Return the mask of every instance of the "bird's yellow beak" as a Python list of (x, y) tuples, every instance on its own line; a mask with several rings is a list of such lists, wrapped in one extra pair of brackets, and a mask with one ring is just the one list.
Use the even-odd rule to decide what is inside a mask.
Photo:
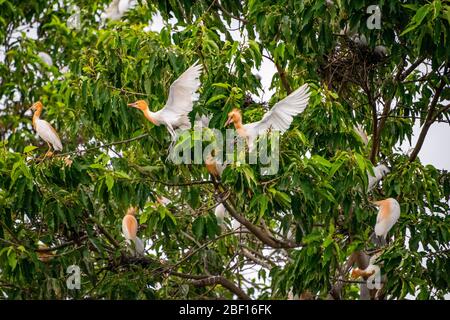
[(137, 108), (137, 103), (135, 102), (133, 103), (126, 104), (130, 107), (132, 107)]
[(232, 117), (228, 117), (228, 118), (224, 126), (228, 126), (232, 121)]

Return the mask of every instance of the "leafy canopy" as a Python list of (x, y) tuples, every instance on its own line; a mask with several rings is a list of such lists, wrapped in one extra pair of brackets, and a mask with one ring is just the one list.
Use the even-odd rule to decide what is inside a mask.
[[(418, 155), (429, 128), (435, 122), (449, 120), (450, 4), (446, 1), (379, 1), (382, 29), (367, 29), (369, 1), (232, 1), (226, 0), (140, 1), (118, 21), (102, 21), (101, 14), (110, 1), (22, 1), (0, 0), (0, 137), (0, 290), (7, 299), (99, 298), (124, 299), (205, 298), (286, 298), (290, 290), (295, 294), (308, 293), (318, 298), (368, 298), (358, 284), (345, 282), (351, 265), (365, 268), (374, 247), (369, 240), (376, 218), (376, 210), (369, 201), (394, 197), (401, 203), (401, 217), (389, 234), (395, 236), (381, 252), (378, 264), (386, 282), (377, 297), (397, 299), (411, 295), (421, 299), (440, 299), (450, 291), (450, 263), (449, 254), (450, 226), (449, 211), (450, 179), (447, 172), (421, 163)], [(243, 110), (244, 122), (259, 120), (267, 108), (307, 81), (312, 89), (310, 104), (281, 139), (279, 172), (273, 176), (261, 176), (258, 165), (228, 165), (219, 184), (213, 183), (203, 165), (175, 165), (167, 160), (168, 130), (150, 124), (139, 111), (125, 105), (138, 99), (146, 99), (153, 111), (160, 109), (167, 99), (169, 84), (197, 59), (204, 65), (200, 98), (190, 116), (213, 114), (209, 127), (222, 130), (228, 112), (236, 106)], [(63, 154), (41, 161), (47, 145), (35, 135), (27, 109), (39, 99), (45, 104), (43, 118), (53, 123), (64, 144)], [(139, 236), (145, 240), (149, 249), (145, 257), (134, 257), (127, 249), (121, 233), (121, 219), (130, 205), (139, 207)], [(231, 216), (245, 219), (246, 233), (219, 227), (213, 210), (222, 198)], [(276, 93), (267, 101), (260, 101), (262, 86), (256, 72), (264, 60), (277, 68), (270, 85)], [(373, 191), (367, 194), (367, 171), (382, 160), (393, 169)], [(397, 147), (410, 139), (415, 120), (423, 126), (418, 143), (408, 156)], [(81, 267), (81, 290), (71, 290), (66, 287), (67, 269), (71, 264)], [(163, 17), (164, 27), (158, 32), (145, 29), (156, 13)], [(358, 124), (370, 135), (367, 146), (354, 131)], [(70, 28), (66, 20), (79, 11), (80, 28)], [(54, 65), (47, 65), (39, 56), (39, 52), (50, 54)], [(374, 47), (383, 45), (388, 55), (375, 56)], [(354, 42), (357, 34), (366, 36), (367, 46)], [(165, 207), (156, 201), (162, 195), (173, 201)]]

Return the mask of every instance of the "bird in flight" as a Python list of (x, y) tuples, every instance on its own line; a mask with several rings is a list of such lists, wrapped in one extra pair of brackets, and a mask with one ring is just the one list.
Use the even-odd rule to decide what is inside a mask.
[(173, 144), (176, 140), (176, 136), (175, 129), (180, 129), (184, 130), (192, 128), (188, 115), (192, 110), (194, 102), (197, 98), (195, 94), (200, 85), (199, 77), (202, 69), (202, 65), (196, 62), (183, 73), (178, 79), (174, 81), (170, 87), (168, 99), (164, 107), (160, 110), (156, 112), (150, 111), (147, 103), (143, 100), (139, 100), (133, 103), (128, 104), (128, 106), (136, 108), (142, 111), (145, 117), (156, 126), (165, 125), (171, 136)]
[(136, 207), (130, 207), (127, 211), (122, 221), (122, 232), (128, 244), (132, 242), (134, 243), (134, 247), (136, 255), (144, 255), (144, 245), (141, 239), (137, 237), (138, 223), (135, 217), (136, 213)]
[(47, 121), (40, 119), (41, 114), (43, 109), (43, 104), (39, 101), (31, 105), (30, 109), (34, 112), (32, 120), (32, 124), (39, 137), (43, 139), (47, 144), (49, 148), (47, 152), (44, 157), (50, 156), (54, 153), (51, 152), (52, 147), (56, 151), (61, 151), (63, 147), (60, 139), (56, 131)]
[(234, 109), (229, 113), (225, 126), (234, 123), (235, 128), (239, 136), (246, 139), (250, 153), (255, 148), (254, 143), (257, 137), (270, 129), (279, 131), (281, 134), (288, 130), (293, 120), (293, 117), (304, 111), (308, 104), (310, 94), (308, 85), (304, 84), (285, 98), (274, 105), (271, 110), (266, 113), (260, 121), (247, 124), (242, 124), (242, 115), (240, 109)]

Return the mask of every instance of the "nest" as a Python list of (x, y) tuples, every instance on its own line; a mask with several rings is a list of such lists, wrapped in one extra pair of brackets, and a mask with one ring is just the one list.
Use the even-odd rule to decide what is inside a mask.
[(346, 94), (350, 86), (354, 85), (366, 89), (369, 82), (370, 76), (385, 60), (386, 56), (386, 50), (383, 46), (378, 46), (373, 49), (368, 46), (364, 36), (360, 36), (356, 35), (352, 37), (346, 35), (342, 35), (337, 45), (330, 54), (324, 56), (324, 61), (318, 71), (323, 81), (328, 88), (333, 90), (340, 94)]

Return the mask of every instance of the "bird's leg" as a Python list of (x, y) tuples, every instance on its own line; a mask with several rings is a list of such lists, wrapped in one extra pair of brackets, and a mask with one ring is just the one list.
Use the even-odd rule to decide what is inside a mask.
[(43, 160), (48, 157), (51, 157), (53, 153), (51, 151), (51, 146), (47, 141), (47, 144), (49, 148), (45, 155), (44, 156)]
[(166, 126), (168, 130), (171, 137), (171, 142), (168, 149), (169, 153), (169, 157), (167, 159), (171, 158), (170, 157), (170, 155), (176, 142), (176, 134), (173, 128), (169, 125)]

